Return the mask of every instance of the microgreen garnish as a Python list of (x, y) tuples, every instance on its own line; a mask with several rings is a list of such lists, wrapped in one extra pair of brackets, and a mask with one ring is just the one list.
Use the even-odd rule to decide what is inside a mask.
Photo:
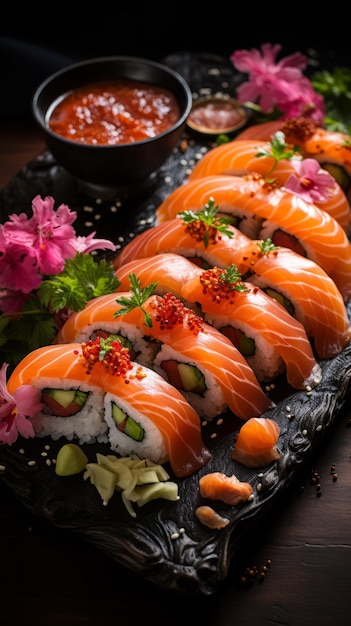
[(224, 270), (220, 273), (219, 277), (221, 281), (227, 285), (233, 290), (243, 292), (249, 289), (242, 282), (242, 278), (240, 272), (235, 264), (231, 264)]
[[(228, 227), (234, 219), (230, 216), (218, 216), (219, 207), (215, 203), (214, 199), (210, 197), (204, 208), (196, 212), (189, 210), (184, 211), (179, 213), (178, 216), (186, 225), (197, 223), (201, 231), (201, 235), (205, 248), (207, 248), (210, 240), (214, 240), (217, 233), (225, 234), (230, 238), (232, 238), (234, 234)], [(192, 229), (189, 233), (196, 238), (195, 234)]]
[(90, 299), (113, 292), (119, 287), (120, 282), (115, 276), (112, 264), (104, 259), (97, 261), (90, 255), (79, 252), (72, 258), (65, 261), (64, 269), (60, 274), (48, 276), (43, 279), (38, 289), (25, 300), (20, 310), (8, 311), (0, 315), (0, 353), (2, 360), (14, 365), (30, 351), (42, 346), (51, 344), (55, 338), (59, 328), (70, 313), (82, 310)]
[(265, 157), (271, 157), (274, 159), (274, 163), (271, 169), (267, 173), (265, 177), (270, 174), (274, 171), (277, 165), (280, 160), (289, 160), (301, 151), (301, 147), (296, 146), (286, 143), (285, 138), (285, 134), (281, 131), (277, 131), (272, 137), (271, 141), (266, 145), (268, 145), (267, 149), (263, 148), (259, 149), (255, 156), (256, 158)]
[(151, 317), (143, 307), (146, 300), (150, 297), (157, 286), (159, 282), (153, 282), (142, 288), (140, 281), (134, 273), (133, 273), (128, 276), (130, 284), (130, 289), (132, 293), (131, 297), (124, 296), (120, 296), (115, 301), (123, 307), (114, 313), (115, 318), (125, 314), (136, 308), (140, 308), (143, 313), (146, 326), (151, 327), (152, 325), (152, 321)]
[(258, 242), (258, 246), (262, 254), (264, 255), (272, 251), (278, 250), (279, 248), (280, 247), (275, 245), (269, 237), (261, 242)]

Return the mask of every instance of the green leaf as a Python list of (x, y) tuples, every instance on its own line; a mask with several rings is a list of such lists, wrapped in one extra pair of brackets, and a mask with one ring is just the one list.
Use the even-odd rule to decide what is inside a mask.
[(257, 244), (263, 255), (267, 254), (267, 253), (272, 251), (279, 250), (279, 246), (275, 245), (269, 237), (261, 242), (257, 242), (259, 243)]
[(122, 308), (114, 313), (115, 318), (126, 314), (136, 308), (140, 308), (144, 315), (144, 319), (145, 323), (148, 327), (152, 327), (152, 320), (150, 314), (148, 314), (142, 306), (145, 302), (153, 293), (159, 282), (153, 282), (142, 288), (139, 280), (134, 273), (133, 273), (128, 276), (132, 293), (131, 297), (121, 296), (116, 299), (116, 302), (122, 306)]
[(226, 235), (230, 238), (233, 238), (234, 234), (228, 227), (233, 221), (233, 216), (222, 216), (218, 217), (219, 206), (215, 204), (214, 198), (210, 197), (204, 208), (196, 212), (188, 210), (178, 213), (178, 216), (186, 225), (198, 221), (206, 226), (203, 238), (205, 248), (209, 247), (208, 246), (210, 235), (210, 229), (214, 229), (221, 233)]
[(66, 261), (63, 272), (59, 275), (55, 275), (43, 280), (38, 290), (39, 299), (45, 307), (49, 307), (57, 314), (60, 310), (67, 309), (74, 311), (82, 310), (89, 300), (99, 296), (114, 292), (121, 284), (114, 272), (112, 264), (103, 259), (99, 261), (95, 261), (92, 256), (81, 253), (77, 253), (75, 257)]

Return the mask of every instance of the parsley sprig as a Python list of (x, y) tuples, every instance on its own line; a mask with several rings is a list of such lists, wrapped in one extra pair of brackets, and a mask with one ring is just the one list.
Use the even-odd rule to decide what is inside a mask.
[(270, 238), (266, 238), (266, 239), (262, 241), (257, 244), (262, 254), (264, 255), (272, 251), (274, 251), (279, 250), (279, 246), (275, 245)]
[(29, 352), (37, 348), (51, 344), (54, 340), (59, 328), (71, 312), (76, 312), (83, 309), (88, 301), (96, 297), (116, 291), (120, 283), (114, 272), (113, 265), (104, 259), (97, 261), (89, 254), (77, 253), (73, 259), (67, 260), (61, 274), (46, 277), (37, 290), (26, 299), (20, 312), (0, 314), (0, 357), (2, 362), (7, 362), (11, 369)]
[(277, 165), (280, 160), (289, 160), (301, 151), (301, 147), (290, 144), (285, 141), (285, 134), (281, 131), (277, 131), (272, 137), (266, 148), (259, 149), (255, 156), (256, 158), (265, 157), (272, 157), (274, 161), (272, 168), (265, 174), (265, 178), (274, 172)]
[(242, 282), (242, 278), (241, 274), (238, 269), (238, 267), (234, 264), (230, 264), (226, 269), (221, 272), (220, 276), (220, 280), (224, 283), (230, 286), (233, 291), (244, 292), (248, 290), (247, 286)]
[(131, 296), (120, 296), (115, 301), (123, 307), (114, 313), (115, 318), (126, 314), (136, 308), (140, 308), (143, 313), (146, 326), (150, 328), (152, 327), (152, 320), (151, 315), (147, 312), (143, 306), (145, 302), (153, 293), (159, 282), (153, 282), (142, 288), (140, 281), (134, 273), (133, 273), (128, 276), (130, 284), (130, 290), (132, 294)]

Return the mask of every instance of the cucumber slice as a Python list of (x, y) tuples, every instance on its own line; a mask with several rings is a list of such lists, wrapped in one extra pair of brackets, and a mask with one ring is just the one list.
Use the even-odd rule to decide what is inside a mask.
[(126, 414), (116, 403), (112, 403), (112, 417), (116, 424), (118, 429), (119, 430), (136, 441), (143, 441), (145, 434), (144, 430), (140, 424), (135, 420), (131, 417)]

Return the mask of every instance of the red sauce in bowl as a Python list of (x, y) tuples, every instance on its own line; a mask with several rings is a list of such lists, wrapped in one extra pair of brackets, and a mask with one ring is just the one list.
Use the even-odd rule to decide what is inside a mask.
[(180, 116), (179, 106), (173, 94), (165, 89), (157, 86), (135, 81), (121, 80), (119, 81), (92, 84), (75, 90), (53, 105), (49, 114), (47, 124), (52, 131), (65, 138), (79, 143), (95, 145), (112, 145), (137, 142), (151, 138), (165, 131), (175, 124)]

